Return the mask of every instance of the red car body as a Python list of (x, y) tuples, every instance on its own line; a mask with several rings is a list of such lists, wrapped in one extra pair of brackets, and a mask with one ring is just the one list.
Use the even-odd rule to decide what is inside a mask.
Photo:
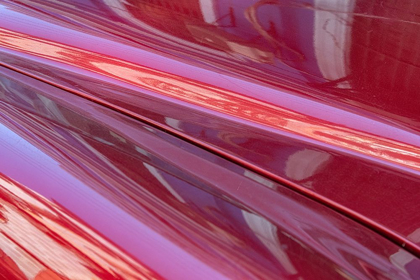
[(420, 214), (418, 210), (420, 179), (420, 101), (418, 97), (419, 79), (420, 6), (415, 1), (239, 0), (127, 0), (123, 1), (105, 0), (2, 0), (0, 6), (0, 274), (4, 279), (320, 279), (420, 279)]

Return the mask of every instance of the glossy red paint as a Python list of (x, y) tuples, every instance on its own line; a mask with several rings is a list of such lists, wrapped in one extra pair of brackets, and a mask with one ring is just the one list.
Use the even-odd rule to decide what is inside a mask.
[[(398, 134), (389, 139), (387, 139), (389, 126), (365, 124), (364, 119), (356, 115), (348, 114), (350, 120), (346, 124), (354, 127), (348, 127), (333, 120), (333, 115), (341, 113), (337, 109), (296, 98), (286, 101), (281, 99), (275, 104), (260, 100), (247, 96), (246, 92), (262, 91), (247, 87), (244, 92), (237, 92), (229, 91), (206, 84), (201, 84), (182, 76), (175, 75), (141, 66), (115, 58), (56, 43), (51, 45), (51, 41), (28, 37), (27, 34), (12, 32), (3, 30), (0, 34), (2, 41), (2, 46), (12, 50), (49, 59), (55, 62), (63, 63), (128, 83), (150, 91), (186, 102), (245, 120), (317, 141), (329, 146), (333, 145), (384, 161), (417, 171), (420, 171), (420, 148), (410, 143), (415, 141), (410, 133)], [(311, 107), (314, 115), (308, 115), (306, 108)], [(276, 93), (265, 91), (268, 96)], [(288, 108), (285, 103), (289, 103), (292, 108)], [(318, 114), (319, 110), (327, 113)], [(295, 102), (299, 106), (292, 106)], [(326, 120), (321, 118), (325, 114)]]
[[(417, 32), (419, 23), (416, 15), (417, 5), (410, 1), (396, 4), (391, 1), (260, 1), (124, 1), (58, 1), (36, 0), (29, 3), (25, 1), (0, 1), (0, 63), (6, 66), (148, 123), (224, 157), (329, 206), (375, 230), (420, 256), (420, 217), (417, 210), (420, 160), (419, 119), (417, 91), (418, 83)], [(98, 175), (103, 180), (113, 182), (114, 176)], [(258, 211), (262, 213), (270, 207), (264, 203)], [(125, 162), (128, 168), (134, 168), (131, 163)], [(255, 200), (244, 205), (255, 205)]]
[[(67, 29), (63, 30), (62, 26), (49, 24), (43, 27), (38, 18), (32, 18), (25, 15), (18, 8), (6, 10), (2, 21), (1, 46), (25, 54), (46, 59), (51, 63), (63, 63), (65, 68), (72, 66), (130, 84), (157, 94), (164, 95), (208, 109), (267, 126), (328, 145), (333, 145), (377, 159), (420, 171), (420, 151), (415, 138), (412, 134), (401, 132), (394, 135), (389, 132), (389, 127), (378, 122), (373, 122), (357, 115), (344, 112), (335, 108), (296, 97), (287, 97), (277, 89), (265, 88), (252, 84), (235, 85), (233, 80), (217, 72), (212, 72), (181, 64), (155, 54), (136, 49), (125, 50), (129, 48), (114, 41), (103, 42), (103, 38), (93, 37), (83, 33)], [(221, 78), (225, 78), (232, 84), (225, 87), (211, 84)], [(342, 114), (348, 120), (336, 119), (337, 114)], [(90, 44), (79, 44), (85, 40)], [(42, 31), (48, 26), (49, 32)], [(204, 71), (196, 75), (195, 71)], [(24, 23), (15, 24), (17, 20)], [(175, 64), (168, 67), (169, 62)], [(68, 32), (65, 37), (62, 32)], [(136, 58), (132, 58), (135, 53)]]
[(416, 96), (418, 80), (413, 78), (418, 71), (417, 48), (415, 43), (417, 22), (415, 10), (386, 1), (345, 1), (235, 1), (230, 4), (220, 1), (151, 1), (122, 2), (106, 1), (98, 3), (66, 1), (57, 2), (40, 0), (27, 4), (23, 1), (3, 1), (0, 22), (0, 57), (3, 64), (171, 132), (314, 198), (380, 232), (420, 256), (418, 232), (420, 218), (417, 209), (419, 179), (419, 105)]
[(205, 279), (297, 279), (381, 278), (402, 279), (415, 278), (420, 268), (420, 262), (416, 257), (382, 237), (351, 220), (272, 181), (158, 130), (89, 101), (22, 75), (0, 68), (0, 152), (5, 160), (0, 161), (0, 206), (1, 275), (10, 279), (109, 279), (158, 279), (162, 278)]

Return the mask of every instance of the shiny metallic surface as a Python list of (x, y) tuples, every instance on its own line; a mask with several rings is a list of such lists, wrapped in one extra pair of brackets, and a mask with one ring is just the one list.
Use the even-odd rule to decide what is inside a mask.
[(269, 180), (162, 132), (86, 100), (3, 68), (0, 72), (1, 93), (0, 98), (0, 150), (3, 159), (0, 163), (1, 241), (4, 262), (0, 266), (11, 279), (42, 279), (44, 274), (71, 279), (120, 279), (165, 278), (252, 279), (286, 277), (310, 279), (383, 276), (390, 278), (412, 278), (419, 267), (417, 258), (366, 228)]
[[(81, 250), (86, 267), (100, 267), (104, 261), (109, 278), (117, 270), (127, 278), (184, 276), (216, 278), (271, 278), (279, 275), (319, 279), (323, 276), (279, 261), (282, 250), (273, 252), (267, 236), (268, 232), (283, 232), (293, 247), (295, 260), (321, 273), (320, 257), (326, 258), (325, 277), (336, 278), (332, 271), (344, 277), (374, 277), (363, 261), (338, 263), (346, 272), (331, 269), (338, 258), (321, 249), (334, 250), (351, 239), (366, 250), (391, 264), (415, 278), (418, 259), (384, 240), (381, 235), (420, 257), (420, 217), (418, 211), (420, 173), (419, 102), (417, 97), (419, 65), (418, 47), (420, 22), (417, 15), (420, 6), (414, 1), (342, 1), (222, 0), (48, 1), (0, 1), (0, 65), (34, 78), (12, 78), (9, 70), (4, 70), (2, 93), (3, 158), (13, 159), (1, 163), (0, 172), (17, 193), (22, 190), (49, 209), (64, 204), (57, 199), (94, 189), (81, 197), (102, 201), (102, 195), (111, 200), (97, 207), (123, 207), (125, 215), (103, 214), (133, 231), (139, 226), (139, 238), (151, 238), (162, 250), (173, 251), (172, 257), (158, 250), (155, 255), (142, 243), (132, 243), (134, 234), (127, 236), (107, 228), (111, 222), (94, 215), (85, 224), (114, 244), (108, 249)], [(204, 234), (204, 227), (184, 228), (190, 221), (183, 216), (170, 230), (138, 217), (146, 208), (167, 221), (162, 211), (181, 207), (162, 197), (169, 185), (169, 195), (187, 208), (178, 211), (206, 221), (225, 221), (208, 209), (224, 214), (231, 208), (250, 211), (239, 221), (232, 213), (216, 233)], [(318, 229), (320, 219), (309, 214), (314, 211), (331, 225), (321, 229), (331, 237), (338, 228), (347, 233), (326, 247), (318, 234), (309, 240), (289, 224), (287, 214), (296, 211), (300, 221)], [(75, 216), (102, 213), (77, 200), (63, 213), (79, 211)], [(248, 243), (248, 234), (240, 234), (244, 221), (263, 246)], [(178, 179), (183, 190), (204, 189), (203, 193), (181, 195), (172, 186)], [(355, 223), (312, 201), (316, 201), (372, 229), (352, 229)], [(49, 264), (30, 250), (24, 248), (38, 268)], [(165, 202), (140, 202), (152, 194)], [(247, 253), (234, 254), (233, 249), (244, 244)], [(174, 262), (196, 268), (183, 272)], [(392, 271), (384, 269), (372, 258), (375, 271)], [(150, 228), (164, 234), (160, 242)], [(135, 212), (129, 212), (126, 203), (135, 205)], [(12, 234), (3, 242), (14, 244)], [(216, 249), (204, 248), (210, 244), (219, 244)], [(227, 236), (233, 235), (239, 243), (232, 242)], [(163, 258), (168, 258), (168, 263), (157, 265)], [(281, 184), (307, 198), (286, 190)], [(301, 257), (310, 252), (318, 257)], [(358, 230), (367, 232), (361, 240)], [(284, 198), (295, 200), (292, 207)], [(182, 243), (178, 234), (189, 240)], [(132, 217), (141, 222), (131, 224)], [(22, 160), (32, 156), (33, 162)], [(250, 192), (241, 189), (245, 184)], [(76, 242), (68, 236), (67, 242)]]

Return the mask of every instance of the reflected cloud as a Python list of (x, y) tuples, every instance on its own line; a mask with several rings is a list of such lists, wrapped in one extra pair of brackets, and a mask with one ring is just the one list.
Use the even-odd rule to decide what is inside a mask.
[(327, 153), (323, 152), (306, 149), (295, 152), (289, 156), (286, 165), (285, 172), (288, 177), (292, 179), (297, 181), (301, 181), (311, 177), (321, 170), (325, 165), (331, 159), (331, 155)]

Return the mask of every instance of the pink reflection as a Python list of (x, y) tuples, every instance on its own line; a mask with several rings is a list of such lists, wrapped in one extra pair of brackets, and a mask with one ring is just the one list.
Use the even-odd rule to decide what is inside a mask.
[(405, 167), (420, 171), (420, 149), (416, 146), (370, 134), (370, 133), (349, 128), (288, 109), (244, 96), (240, 94), (193, 81), (186, 78), (177, 76), (145, 67), (115, 58), (33, 37), (23, 34), (2, 29), (0, 33), (0, 45), (7, 48), (77, 67), (115, 79), (167, 96), (249, 121), (270, 127), (359, 153)]

